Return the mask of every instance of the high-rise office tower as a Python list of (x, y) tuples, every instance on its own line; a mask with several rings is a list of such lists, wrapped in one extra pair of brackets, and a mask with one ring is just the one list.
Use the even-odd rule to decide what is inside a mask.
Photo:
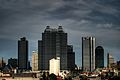
[(74, 70), (75, 68), (75, 52), (73, 52), (73, 46), (72, 45), (68, 45), (67, 48), (67, 62), (68, 70)]
[(22, 69), (23, 70), (28, 68), (28, 42), (24, 36), (23, 39), (22, 37), (19, 41), (18, 39), (18, 69)]
[(114, 63), (114, 59), (113, 56), (109, 53), (107, 55), (107, 65), (110, 69), (112, 67), (110, 66)]
[(93, 37), (82, 37), (82, 67), (83, 71), (91, 71), (95, 69), (95, 38)]
[(48, 70), (49, 68), (49, 60), (53, 58), (60, 57), (60, 66), (61, 70), (66, 70), (67, 68), (67, 33), (64, 32), (62, 26), (59, 26), (58, 29), (54, 29), (49, 27), (51, 26), (47, 26), (44, 32), (43, 34), (42, 32), (42, 40), (39, 40), (38, 43), (38, 53), (39, 59), (38, 57), (39, 63), (39, 70)]
[(98, 68), (104, 68), (104, 50), (102, 46), (97, 46), (95, 50), (95, 67)]
[(18, 60), (15, 58), (11, 58), (9, 59), (8, 60), (8, 65), (9, 65), (13, 68), (14, 68), (18, 67), (17, 62), (18, 64)]
[(33, 51), (32, 56), (32, 71), (38, 71), (38, 51)]

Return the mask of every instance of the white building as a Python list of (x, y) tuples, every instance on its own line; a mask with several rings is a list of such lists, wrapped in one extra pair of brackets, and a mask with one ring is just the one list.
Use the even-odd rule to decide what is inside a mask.
[(38, 71), (38, 51), (33, 51), (32, 56), (32, 71)]
[(56, 75), (58, 75), (60, 71), (60, 58), (58, 56), (57, 59), (54, 58), (50, 60), (49, 61), (50, 66), (49, 64), (49, 69), (50, 71), (49, 70), (50, 74), (53, 73)]

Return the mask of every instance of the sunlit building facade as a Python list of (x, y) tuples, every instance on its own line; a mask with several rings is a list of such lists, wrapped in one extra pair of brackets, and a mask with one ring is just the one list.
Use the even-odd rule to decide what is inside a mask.
[(55, 75), (59, 75), (60, 71), (60, 57), (55, 58), (57, 59), (54, 58), (50, 60), (49, 61), (49, 71), (50, 69), (49, 73), (51, 74), (54, 73)]
[(32, 54), (32, 71), (38, 71), (38, 51), (33, 51)]
[(114, 62), (115, 64), (113, 56), (109, 53), (107, 55), (107, 64), (108, 68), (111, 68), (111, 66)]

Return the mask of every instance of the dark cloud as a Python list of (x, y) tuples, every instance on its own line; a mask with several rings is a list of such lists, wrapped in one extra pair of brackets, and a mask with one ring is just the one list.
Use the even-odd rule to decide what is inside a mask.
[(6, 58), (10, 57), (8, 58), (13, 57), (17, 57), (16, 50), (17, 52), (17, 49), (16, 44), (17, 44), (15, 40), (5, 39), (0, 39), (0, 46), (1, 44), (0, 49), (0, 57), (1, 55), (0, 59), (2, 57)]

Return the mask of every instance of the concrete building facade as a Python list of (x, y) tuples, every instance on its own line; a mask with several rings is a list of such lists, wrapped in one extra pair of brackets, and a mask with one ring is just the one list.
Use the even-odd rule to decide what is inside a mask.
[(111, 66), (114, 62), (115, 64), (113, 56), (109, 53), (107, 55), (107, 64), (108, 68), (111, 68)]
[(32, 71), (38, 71), (38, 51), (33, 51), (32, 54)]
[(49, 66), (50, 64), (49, 69), (50, 71), (49, 72), (50, 74), (54, 73), (55, 75), (59, 75), (60, 71), (60, 58), (58, 56), (56, 59), (54, 58), (50, 60), (49, 61)]

